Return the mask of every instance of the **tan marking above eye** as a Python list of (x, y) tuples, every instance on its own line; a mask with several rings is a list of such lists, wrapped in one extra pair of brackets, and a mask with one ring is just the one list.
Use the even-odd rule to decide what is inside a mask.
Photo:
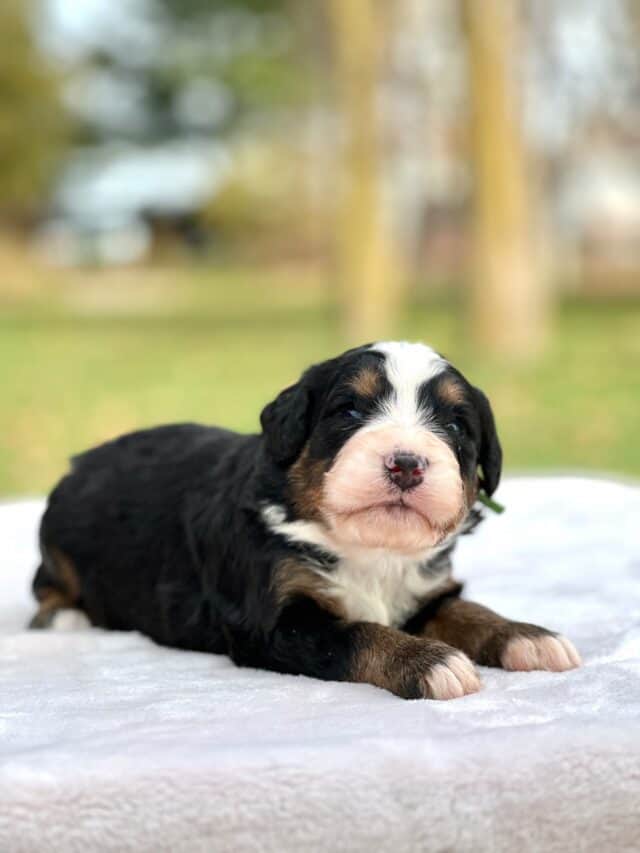
[(382, 389), (381, 377), (377, 371), (371, 368), (364, 368), (351, 380), (350, 385), (359, 396), (372, 398), (378, 395)]
[(451, 404), (462, 404), (465, 400), (465, 392), (463, 387), (456, 380), (449, 378), (443, 378), (437, 385), (436, 392), (441, 399)]

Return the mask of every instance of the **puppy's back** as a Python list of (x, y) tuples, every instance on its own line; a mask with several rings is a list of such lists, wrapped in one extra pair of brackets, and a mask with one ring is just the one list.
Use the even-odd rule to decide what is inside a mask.
[(52, 491), (40, 527), (41, 562), (32, 585), (42, 608), (50, 601), (56, 607), (77, 607), (85, 610), (93, 624), (116, 629), (140, 629), (162, 642), (179, 643), (181, 638), (164, 635), (165, 612), (176, 600), (184, 608), (195, 607), (199, 594), (199, 568), (197, 564), (197, 523), (204, 507), (211, 507), (220, 497), (217, 485), (240, 449), (256, 437), (242, 436), (227, 430), (188, 423), (158, 427), (130, 433), (89, 450), (73, 458), (70, 471)]

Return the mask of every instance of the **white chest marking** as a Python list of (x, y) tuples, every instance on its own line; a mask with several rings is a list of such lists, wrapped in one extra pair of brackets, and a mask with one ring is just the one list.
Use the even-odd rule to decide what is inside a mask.
[(439, 545), (413, 557), (385, 551), (360, 548), (353, 548), (346, 552), (340, 553), (323, 528), (315, 522), (301, 521), (286, 522), (284, 509), (277, 504), (262, 507), (262, 516), (268, 528), (284, 536), (290, 541), (316, 546), (339, 558), (339, 564), (330, 570), (316, 569), (326, 581), (326, 593), (340, 602), (349, 620), (370, 621), (385, 625), (399, 627), (412, 616), (421, 599), (442, 584), (449, 574), (449, 570), (445, 565), (440, 572), (421, 569), (429, 559), (433, 559), (449, 545), (455, 534)]
[(327, 581), (327, 593), (341, 603), (349, 620), (362, 620), (399, 628), (413, 615), (421, 599), (441, 584), (448, 573), (446, 569), (432, 574), (421, 569), (420, 562), (396, 555), (383, 554), (375, 557), (368, 555), (363, 557), (344, 559), (331, 572), (323, 573)]

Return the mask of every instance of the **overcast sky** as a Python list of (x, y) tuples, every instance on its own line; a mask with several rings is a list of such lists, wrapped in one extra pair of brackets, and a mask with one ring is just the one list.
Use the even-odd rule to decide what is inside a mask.
[[(529, 8), (533, 16), (543, 23), (539, 51), (528, 59), (529, 81), (526, 118), (529, 129), (544, 145), (552, 147), (565, 144), (579, 121), (595, 107), (603, 104), (609, 112), (623, 117), (639, 78), (637, 42), (629, 37), (629, 25), (621, 0), (562, 0), (530, 0)], [(40, 33), (46, 47), (62, 59), (73, 61), (92, 49), (105, 47), (117, 52), (125, 65), (146, 64), (167, 36), (156, 17), (152, 22), (148, 13), (153, 0), (42, 0), (45, 12), (41, 19)], [(105, 106), (111, 100), (104, 80), (103, 93)]]
[(156, 46), (161, 35), (156, 24), (151, 24), (145, 13), (148, 8), (147, 0), (41, 0), (44, 11), (40, 33), (43, 42), (49, 50), (62, 59), (77, 59), (90, 49), (106, 45), (112, 48), (117, 45), (129, 61), (144, 61)]

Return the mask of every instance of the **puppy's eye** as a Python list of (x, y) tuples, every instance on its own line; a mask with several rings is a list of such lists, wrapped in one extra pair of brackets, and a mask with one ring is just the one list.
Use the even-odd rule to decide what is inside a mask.
[(363, 413), (356, 409), (352, 408), (345, 411), (345, 415), (352, 420), (361, 421), (364, 417)]
[(451, 422), (446, 425), (447, 430), (453, 434), (454, 436), (458, 437), (462, 434), (462, 430), (460, 425), (456, 422)]

